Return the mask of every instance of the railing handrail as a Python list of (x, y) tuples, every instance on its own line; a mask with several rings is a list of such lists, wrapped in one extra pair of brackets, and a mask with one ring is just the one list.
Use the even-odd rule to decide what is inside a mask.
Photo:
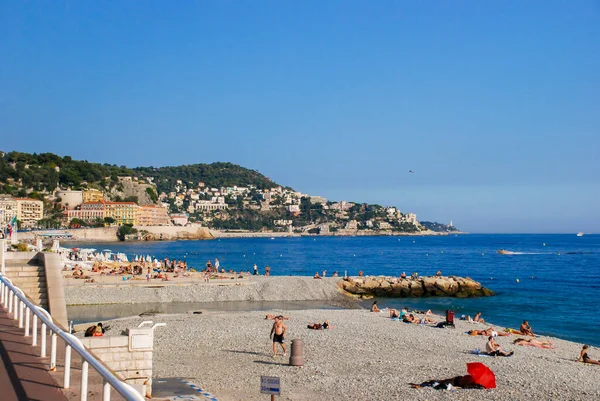
[(38, 310), (39, 306), (35, 305), (24, 296), (21, 289), (17, 287), (6, 277), (0, 273), (0, 281), (5, 285), (54, 333), (60, 337), (87, 362), (102, 376), (104, 380), (110, 384), (119, 394), (129, 401), (145, 401), (144, 397), (132, 387), (118, 378), (107, 368), (94, 357), (82, 344), (80, 340), (65, 331), (50, 320), (42, 313)]

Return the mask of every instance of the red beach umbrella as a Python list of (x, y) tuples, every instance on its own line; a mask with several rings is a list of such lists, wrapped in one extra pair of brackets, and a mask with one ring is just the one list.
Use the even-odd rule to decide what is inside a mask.
[(496, 388), (496, 380), (495, 375), (491, 369), (482, 363), (478, 362), (474, 362), (470, 363), (467, 363), (467, 371), (473, 378), (476, 383), (488, 389)]

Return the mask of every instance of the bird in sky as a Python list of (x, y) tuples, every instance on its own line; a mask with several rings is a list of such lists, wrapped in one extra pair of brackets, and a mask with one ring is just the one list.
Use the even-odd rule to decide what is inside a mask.
[(410, 172), (411, 174), (415, 172), (413, 170), (409, 170), (409, 174)]

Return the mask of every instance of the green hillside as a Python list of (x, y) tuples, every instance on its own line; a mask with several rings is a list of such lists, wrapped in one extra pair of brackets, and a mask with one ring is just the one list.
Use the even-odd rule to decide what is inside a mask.
[(211, 164), (196, 164), (179, 166), (155, 168), (153, 167), (139, 167), (134, 169), (135, 173), (147, 177), (154, 177), (154, 182), (157, 186), (158, 192), (167, 192), (172, 190), (175, 186), (177, 180), (181, 180), (187, 187), (191, 186), (196, 187), (200, 181), (207, 187), (230, 187), (235, 185), (244, 187), (252, 185), (260, 189), (271, 188), (279, 185), (260, 173), (229, 162), (216, 162)]
[(36, 192), (52, 192), (59, 184), (63, 187), (79, 188), (86, 183), (90, 186), (104, 186), (118, 183), (118, 176), (132, 175), (133, 171), (122, 166), (103, 164), (74, 160), (69, 156), (61, 157), (51, 153), (32, 154), (17, 152), (9, 152), (0, 157), (0, 193), (10, 194), (16, 196), (25, 196), (28, 189), (32, 189)]
[(68, 187), (75, 189), (86, 187), (95, 187), (99, 189), (118, 185), (118, 176), (153, 177), (159, 192), (172, 190), (175, 186), (177, 180), (181, 180), (186, 186), (190, 186), (190, 181), (195, 186), (202, 181), (207, 187), (246, 186), (252, 185), (260, 189), (274, 187), (278, 185), (258, 172), (230, 163), (197, 164), (173, 167), (148, 167), (130, 168), (107, 164), (91, 163), (87, 161), (74, 160), (69, 156), (62, 157), (51, 153), (33, 154), (17, 152), (9, 152), (0, 157), (0, 193), (9, 194), (15, 196), (26, 196), (29, 188), (36, 192), (51, 192), (59, 185), (64, 188)]

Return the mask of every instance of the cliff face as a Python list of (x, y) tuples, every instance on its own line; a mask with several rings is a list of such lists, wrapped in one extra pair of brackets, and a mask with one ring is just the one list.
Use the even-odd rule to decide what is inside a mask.
[(147, 188), (152, 188), (153, 192), (157, 189), (152, 185), (147, 183), (136, 181), (126, 181), (124, 180), (119, 183), (122, 185), (122, 191), (118, 190), (117, 187), (113, 187), (110, 192), (111, 199), (115, 199), (117, 197), (124, 199), (133, 196), (137, 197), (139, 206), (143, 206), (151, 204), (154, 204), (147, 191)]
[(365, 296), (392, 297), (430, 297), (434, 296), (466, 298), (469, 297), (492, 296), (494, 292), (484, 287), (479, 283), (469, 278), (451, 276), (449, 277), (420, 277), (416, 279), (406, 278), (406, 279), (383, 277), (349, 278), (342, 280), (338, 284), (342, 290), (352, 295)]

